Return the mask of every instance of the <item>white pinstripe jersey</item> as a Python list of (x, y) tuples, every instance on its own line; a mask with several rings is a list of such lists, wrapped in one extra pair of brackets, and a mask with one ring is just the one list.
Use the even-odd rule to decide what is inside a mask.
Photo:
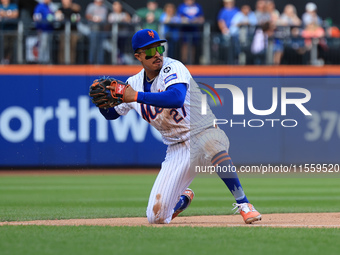
[[(122, 115), (126, 115), (131, 109), (135, 109), (138, 113), (141, 116), (160, 132), (164, 143), (168, 145), (185, 141), (189, 139), (190, 135), (194, 135), (204, 130), (213, 125), (213, 121), (215, 117), (207, 105), (207, 114), (202, 116), (201, 113), (201, 96), (202, 94), (187, 68), (179, 61), (164, 56), (163, 61), (163, 66), (158, 76), (156, 77), (151, 86), (150, 91), (155, 93), (165, 91), (168, 86), (178, 83), (182, 83), (187, 84), (188, 87), (183, 107), (175, 109), (165, 108), (160, 108), (135, 102), (129, 103), (123, 103), (115, 107), (118, 114)], [(144, 69), (132, 77), (128, 78), (127, 82), (135, 91), (144, 91)]]

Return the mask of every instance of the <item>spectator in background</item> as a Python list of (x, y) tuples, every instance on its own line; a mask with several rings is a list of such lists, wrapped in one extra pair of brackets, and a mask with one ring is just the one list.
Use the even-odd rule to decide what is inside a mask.
[(254, 59), (254, 64), (259, 65), (261, 65), (266, 64), (266, 60), (267, 52), (270, 41), (271, 39), (273, 44), (272, 50), (273, 56), (273, 63), (274, 65), (278, 65), (280, 64), (283, 53), (283, 48), (281, 42), (276, 38), (274, 38), (275, 26), (274, 24), (268, 21), (260, 26), (261, 27), (256, 30), (251, 47), (251, 51), (253, 55)]
[[(0, 21), (4, 22), (13, 20), (18, 18), (19, 14), (18, 11), (18, 7), (16, 3), (11, 3), (11, 1), (9, 0), (1, 0), (0, 9)], [(2, 26), (3, 28), (3, 25)]]
[(251, 9), (249, 5), (244, 5), (240, 8), (242, 9), (233, 17), (231, 21), (230, 32), (233, 35), (237, 35), (241, 26), (249, 25), (253, 26), (257, 25), (257, 19), (255, 14)]
[(340, 38), (340, 29), (338, 27), (334, 26), (330, 26), (327, 30), (327, 36), (331, 38)]
[(276, 32), (277, 36), (281, 38), (279, 42), (281, 45), (282, 50), (281, 51), (281, 56), (275, 55), (281, 59), (275, 59), (274, 62), (281, 61), (283, 54), (289, 53), (287, 55), (296, 56), (301, 55), (301, 39), (298, 38), (299, 30), (298, 26), (299, 28), (302, 23), (301, 19), (297, 16), (297, 12), (295, 6), (291, 4), (287, 4), (284, 8), (284, 10), (276, 24), (279, 27)]
[(235, 1), (233, 0), (223, 0), (224, 7), (219, 11), (218, 18), (218, 26), (223, 36), (224, 35), (228, 35), (229, 33), (229, 29), (231, 25), (231, 21), (234, 16), (240, 10), (236, 7), (235, 6)]
[(298, 64), (307, 65), (309, 61), (308, 57), (310, 57), (306, 53), (306, 48), (304, 43), (304, 39), (301, 36), (301, 32), (300, 28), (296, 27), (292, 27), (291, 30), (290, 37), (288, 41), (288, 47), (286, 47), (285, 51), (285, 55), (288, 55), (288, 59), (287, 57), (286, 60), (289, 64)]
[(14, 43), (15, 45), (16, 38), (15, 34), (17, 26), (16, 21), (19, 15), (18, 11), (18, 7), (15, 3), (11, 3), (10, 0), (1, 0), (0, 9), (0, 20), (1, 22), (0, 27), (4, 32), (3, 40), (4, 44), (3, 49), (4, 56), (1, 60), (1, 64), (8, 64), (13, 63), (14, 59), (13, 58)]
[[(183, 25), (181, 30), (183, 42), (182, 40), (181, 55), (181, 60), (184, 64), (188, 64), (197, 63), (196, 56), (196, 49), (198, 46), (201, 39), (199, 28), (196, 24), (203, 24), (205, 20), (203, 10), (201, 6), (193, 0), (185, 0), (178, 8), (177, 14), (181, 17), (181, 23), (186, 24), (184, 27)], [(189, 54), (189, 46), (191, 50)]]
[(113, 1), (112, 6), (112, 11), (109, 15), (108, 18), (108, 22), (112, 24), (113, 23), (129, 23), (131, 22), (131, 18), (130, 14), (124, 11), (123, 12), (123, 7), (120, 1)]
[(229, 29), (231, 25), (231, 21), (235, 14), (239, 12), (239, 8), (235, 7), (235, 1), (233, 0), (223, 0), (223, 6), (221, 10), (219, 12), (217, 18), (217, 24), (222, 36), (221, 38), (221, 42), (220, 46), (222, 47), (222, 54), (218, 55), (223, 59), (224, 62), (226, 59), (228, 64), (234, 64), (234, 58), (233, 50), (232, 41)]
[(305, 38), (305, 45), (307, 49), (307, 50), (311, 50), (312, 46), (312, 39), (315, 38), (319, 38), (319, 45), (323, 39), (321, 39), (325, 36), (325, 32), (323, 28), (315, 21), (308, 24), (304, 29), (301, 34), (302, 37)]
[(102, 44), (104, 38), (103, 31), (103, 23), (105, 23), (107, 19), (108, 10), (103, 4), (103, 0), (94, 0), (94, 2), (89, 4), (86, 9), (85, 16), (88, 21), (91, 32), (89, 36), (89, 57), (88, 62), (91, 64), (104, 64), (104, 53), (103, 49)]
[(264, 23), (260, 25), (260, 27), (256, 29), (254, 37), (252, 43), (251, 48), (251, 52), (253, 55), (253, 63), (256, 65), (261, 65), (265, 64), (266, 60), (266, 50), (268, 46), (268, 38), (273, 35), (273, 31), (271, 23), (268, 21)]
[(265, 23), (270, 21), (271, 19), (271, 15), (267, 12), (266, 7), (266, 0), (257, 0), (256, 4), (256, 8), (255, 13), (258, 25), (261, 25)]
[(18, 3), (19, 11), (19, 16), (20, 18), (23, 22), (24, 28), (25, 30), (29, 30), (33, 21), (33, 17), (34, 9), (37, 4), (37, 1), (35, 0), (18, 0), (17, 3)]
[(270, 17), (270, 22), (274, 25), (276, 25), (278, 20), (279, 20), (280, 14), (278, 10), (276, 9), (275, 4), (273, 0), (267, 0), (265, 7), (266, 13), (268, 13)]
[(161, 29), (161, 34), (167, 39), (169, 47), (167, 52), (169, 57), (176, 58), (178, 58), (177, 54), (178, 48), (179, 33), (179, 29), (178, 25), (181, 21), (181, 18), (177, 15), (177, 11), (175, 5), (172, 3), (168, 3), (164, 5), (164, 10), (160, 18), (160, 23), (162, 24)]
[(317, 14), (317, 7), (315, 3), (310, 2), (308, 3), (307, 3), (305, 8), (305, 12), (302, 16), (302, 18), (303, 26), (305, 27), (310, 24), (313, 23), (319, 26), (322, 26), (322, 20)]
[[(81, 9), (80, 5), (72, 2), (72, 0), (63, 0), (61, 1), (62, 5), (55, 14), (56, 19), (59, 21), (66, 22), (70, 22), (71, 24), (70, 47), (70, 63), (75, 65), (76, 61), (76, 57), (78, 37), (77, 30), (77, 23), (80, 19), (80, 13), (79, 13)], [(61, 64), (65, 64), (65, 34), (61, 33), (60, 37), (59, 50), (59, 63)], [(65, 30), (65, 26), (60, 27), (64, 30)]]
[(143, 28), (146, 29), (152, 29), (156, 31), (158, 31), (159, 20), (162, 13), (163, 12), (161, 8), (158, 8), (158, 3), (154, 0), (148, 0), (147, 5), (146, 7), (141, 8), (136, 11), (137, 18), (143, 23)]
[(45, 64), (50, 63), (51, 59), (50, 45), (52, 44), (52, 31), (54, 30), (53, 23), (54, 17), (54, 13), (51, 7), (52, 0), (44, 0), (36, 6), (34, 10), (33, 19), (35, 22), (35, 26), (38, 33), (39, 42), (38, 51), (38, 62)]
[[(302, 16), (302, 20), (304, 29), (301, 33), (301, 35), (304, 39), (306, 54), (311, 56), (311, 63), (309, 64), (316, 65), (323, 65), (324, 62), (323, 57), (324, 53), (328, 50), (328, 46), (326, 41), (324, 37), (325, 35), (325, 31), (322, 26), (324, 21), (318, 16), (317, 12), (317, 8), (316, 3), (310, 2), (305, 5), (305, 12)], [(318, 56), (312, 55), (313, 42), (313, 38), (316, 38), (316, 43)]]
[[(130, 14), (124, 11), (122, 5), (120, 1), (113, 1), (112, 6), (112, 11), (108, 16), (108, 22), (111, 24), (118, 23), (118, 64), (125, 64), (124, 49), (126, 46), (127, 39), (129, 34), (129, 25), (131, 22), (131, 18)], [(112, 51), (111, 47), (106, 47), (108, 51)], [(111, 46), (111, 42), (107, 46)]]
[[(315, 43), (317, 48), (317, 52), (318, 54), (314, 60), (312, 56), (310, 64), (315, 65), (323, 65), (324, 63), (323, 57), (326, 50), (327, 51), (328, 50), (328, 46), (324, 37), (325, 35), (325, 30), (317, 23), (317, 19), (307, 25), (301, 33), (301, 35), (304, 39), (305, 47), (307, 54), (311, 54), (313, 46), (313, 43)], [(313, 42), (313, 39), (317, 40)]]
[(270, 40), (270, 43), (273, 43), (273, 58), (270, 62), (269, 61), (270, 65), (272, 60), (273, 65), (278, 65), (280, 64), (283, 53), (283, 36), (282, 32), (277, 29), (278, 22), (280, 17), (280, 13), (276, 8), (275, 4), (273, 0), (267, 0), (265, 10), (266, 8), (266, 13), (268, 13), (270, 17), (270, 21), (269, 19), (270, 24), (269, 28), (266, 32)]
[(240, 27), (243, 26), (255, 26), (257, 25), (257, 21), (255, 13), (251, 11), (251, 9), (249, 5), (243, 5), (238, 13), (235, 14), (231, 21), (230, 31), (231, 39), (232, 39), (233, 53), (234, 62), (238, 64), (238, 58), (241, 51), (240, 38)]
[(301, 19), (297, 16), (297, 12), (295, 6), (291, 4), (287, 4), (284, 8), (284, 10), (279, 19), (277, 23), (277, 25), (284, 26), (300, 26), (302, 22), (301, 23)]

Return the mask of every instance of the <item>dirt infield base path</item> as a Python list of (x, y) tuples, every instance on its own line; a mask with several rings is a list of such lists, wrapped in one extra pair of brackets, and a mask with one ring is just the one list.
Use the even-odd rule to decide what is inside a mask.
[(162, 224), (152, 225), (148, 223), (146, 218), (139, 217), (131, 218), (114, 218), (92, 219), (78, 219), (56, 220), (39, 220), (31, 221), (9, 222), (0, 222), (0, 226), (5, 225), (44, 225), (63, 226), (67, 225), (76, 226), (84, 225), (93, 226), (144, 226), (163, 227), (165, 226), (170, 227), (189, 226), (193, 227), (197, 226), (204, 227), (247, 227), (251, 226), (262, 227), (272, 227), (295, 228), (340, 228), (340, 213), (288, 213), (286, 214), (267, 214), (263, 215), (263, 219), (250, 225), (244, 223), (240, 215), (229, 215), (207, 216), (199, 216), (179, 217), (173, 220), (170, 224), (164, 225)]

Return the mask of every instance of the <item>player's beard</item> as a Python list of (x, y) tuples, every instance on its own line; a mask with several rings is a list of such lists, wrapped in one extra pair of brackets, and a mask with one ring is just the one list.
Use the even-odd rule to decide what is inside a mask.
[(154, 61), (153, 62), (154, 66), (158, 60), (159, 61), (160, 61), (159, 67), (156, 69), (154, 70), (159, 72), (161, 69), (163, 65), (163, 59), (162, 58), (158, 58)]

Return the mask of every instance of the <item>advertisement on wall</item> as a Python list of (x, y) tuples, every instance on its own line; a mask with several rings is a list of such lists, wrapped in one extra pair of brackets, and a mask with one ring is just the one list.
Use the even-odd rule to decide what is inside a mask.
[[(88, 95), (89, 86), (98, 76), (86, 75), (1, 75), (2, 84), (11, 84), (1, 96), (0, 119), (0, 142), (3, 153), (1, 154), (0, 167), (10, 167), (31, 166), (50, 167), (59, 166), (63, 167), (110, 166), (157, 166), (164, 160), (166, 148), (158, 131), (153, 128), (134, 111), (116, 120), (107, 121), (92, 103)], [(236, 164), (291, 164), (296, 167), (300, 164), (309, 163), (338, 163), (340, 139), (340, 106), (337, 102), (340, 95), (339, 78), (335, 76), (243, 76), (198, 76), (193, 78), (202, 93), (202, 115), (209, 106), (216, 117), (212, 126), (215, 124), (225, 131), (230, 141), (230, 152)], [(100, 150), (104, 155), (110, 152), (111, 156), (100, 157)], [(114, 77), (125, 81), (129, 76)]]

